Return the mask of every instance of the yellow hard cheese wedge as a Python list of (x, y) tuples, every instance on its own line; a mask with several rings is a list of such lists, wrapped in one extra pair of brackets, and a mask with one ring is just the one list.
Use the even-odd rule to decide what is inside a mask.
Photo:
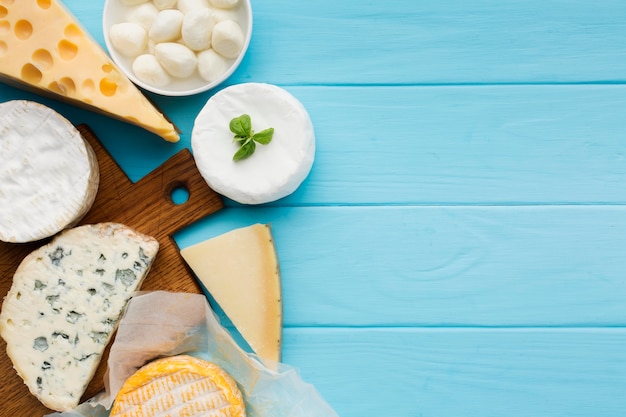
[(0, 1), (0, 79), (10, 84), (45, 95), (64, 100), (139, 126), (160, 136), (166, 140), (174, 142), (180, 139), (176, 129), (117, 67), (100, 46), (81, 26), (72, 14), (57, 0)]
[(277, 257), (269, 225), (256, 224), (237, 229), (181, 250), (182, 256), (208, 291), (212, 295), (245, 340), (259, 357), (279, 362), (281, 355), (282, 311), (280, 276)]
[(165, 417), (174, 416), (197, 417), (203, 416), (220, 417), (245, 417), (246, 413), (242, 394), (232, 377), (216, 364), (186, 355), (180, 355), (156, 360), (142, 367), (126, 380), (116, 397), (109, 417)]

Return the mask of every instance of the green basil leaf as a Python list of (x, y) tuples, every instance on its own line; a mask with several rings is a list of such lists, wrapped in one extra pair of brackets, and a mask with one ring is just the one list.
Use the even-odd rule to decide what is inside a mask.
[(239, 143), (244, 142), (250, 138), (245, 136), (235, 135), (234, 137), (234, 141)]
[(272, 139), (274, 131), (274, 128), (269, 128), (254, 134), (252, 138), (255, 141), (261, 144), (266, 145), (270, 143)]
[(251, 135), (251, 120), (249, 115), (243, 114), (242, 116), (236, 117), (231, 120), (229, 125), (231, 132), (238, 136), (242, 136), (247, 137)]
[(254, 141), (248, 141), (250, 142), (246, 142), (234, 155), (232, 160), (237, 161), (245, 159), (252, 155), (254, 153), (256, 146)]

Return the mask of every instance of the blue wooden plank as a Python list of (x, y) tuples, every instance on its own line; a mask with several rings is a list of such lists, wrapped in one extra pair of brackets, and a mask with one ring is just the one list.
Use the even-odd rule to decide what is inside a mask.
[(492, 86), (481, 87), (419, 88), (379, 88), (293, 87), (289, 88), (308, 108), (315, 126), (319, 146), (313, 171), (304, 188), (280, 204), (432, 204), (481, 204), (584, 203), (626, 203), (623, 181), (626, 173), (626, 145), (623, 139), (626, 135), (626, 123), (622, 113), (626, 103), (624, 86)]
[(626, 400), (623, 394), (626, 383), (626, 356), (623, 347), (626, 342), (625, 329), (482, 329), (298, 329), (285, 330), (284, 361), (300, 369), (302, 377), (313, 384), (342, 417), (381, 416), (408, 417), (436, 417), (449, 416), (478, 417), (525, 417), (529, 416), (562, 417), (623, 417), (626, 407)]
[[(231, 78), (230, 83), (246, 82), (251, 80), (291, 85), (296, 84), (358, 85), (363, 84), (417, 84), (565, 82), (623, 82), (626, 71), (626, 40), (623, 35), (623, 16), (626, 12), (626, 4), (618, 0), (605, 0), (593, 2), (569, 0), (539, 0), (507, 2), (485, 0), (433, 2), (429, 1), (344, 1), (322, 0), (313, 2), (284, 0), (253, 0), (254, 30), (249, 51), (240, 68)], [(85, 26), (102, 45), (101, 14), (104, 0), (91, 1), (65, 0), (67, 5), (81, 20)]]
[(623, 249), (626, 245), (626, 206), (613, 206), (427, 207), (263, 207), (227, 208), (176, 235), (179, 245), (185, 247), (232, 229), (258, 222), (272, 224), (282, 274), (285, 326), (598, 326), (626, 326), (625, 279), (626, 259)]
[[(626, 189), (623, 184), (626, 173), (626, 123), (622, 115), (626, 104), (626, 86), (523, 86), (459, 87), (381, 87), (377, 88), (307, 87), (285, 87), (306, 105), (315, 126), (318, 145), (315, 164), (309, 177), (296, 193), (274, 205), (367, 204), (553, 204), (626, 203)], [(137, 180), (159, 165), (180, 148), (189, 146), (190, 133), (197, 113), (205, 103), (205, 96), (195, 96), (182, 101), (165, 100), (175, 122), (183, 128), (183, 138), (179, 144), (169, 144), (140, 129), (67, 105), (46, 101), (75, 123), (89, 123), (131, 179)], [(3, 99), (27, 97), (42, 99), (0, 85), (0, 95)]]

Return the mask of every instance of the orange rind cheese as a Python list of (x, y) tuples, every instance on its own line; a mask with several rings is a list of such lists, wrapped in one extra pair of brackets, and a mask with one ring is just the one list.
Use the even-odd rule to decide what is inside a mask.
[(112, 61), (102, 48), (89, 34), (59, 0), (22, 0), (18, 1), (0, 1), (0, 80), (12, 85), (75, 104), (139, 126), (171, 142), (179, 141), (178, 130), (121, 71)]
[(142, 367), (127, 379), (117, 395), (109, 417), (167, 417), (171, 416), (192, 417), (208, 416), (213, 417), (245, 417), (246, 413), (242, 394), (233, 378), (217, 364), (187, 355), (179, 355), (155, 360)]

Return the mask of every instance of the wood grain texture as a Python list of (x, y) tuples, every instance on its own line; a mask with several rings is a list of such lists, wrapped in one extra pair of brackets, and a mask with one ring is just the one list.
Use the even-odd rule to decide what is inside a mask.
[[(100, 184), (94, 205), (79, 224), (93, 224), (103, 222), (119, 222), (159, 240), (159, 251), (152, 267), (140, 290), (159, 290), (200, 293), (202, 289), (186, 266), (172, 237), (175, 232), (192, 223), (213, 213), (222, 208), (222, 202), (219, 196), (207, 186), (197, 170), (191, 153), (186, 150), (179, 152), (158, 168), (135, 184), (131, 182), (88, 127), (81, 124), (78, 129), (95, 151), (100, 169)], [(7, 415), (44, 415), (48, 411), (30, 393), (12, 367), (11, 361), (5, 353), (6, 343), (0, 340), (0, 372), (2, 379), (0, 390), (3, 412)], [(26, 255), (46, 241), (24, 244), (12, 244), (0, 242), (0, 293), (3, 298), (11, 287), (13, 273)], [(107, 349), (100, 365), (85, 394), (84, 399), (90, 398), (104, 388), (103, 377), (106, 370)], [(172, 199), (172, 190), (180, 186), (188, 191), (190, 198), (183, 204), (175, 204)]]

